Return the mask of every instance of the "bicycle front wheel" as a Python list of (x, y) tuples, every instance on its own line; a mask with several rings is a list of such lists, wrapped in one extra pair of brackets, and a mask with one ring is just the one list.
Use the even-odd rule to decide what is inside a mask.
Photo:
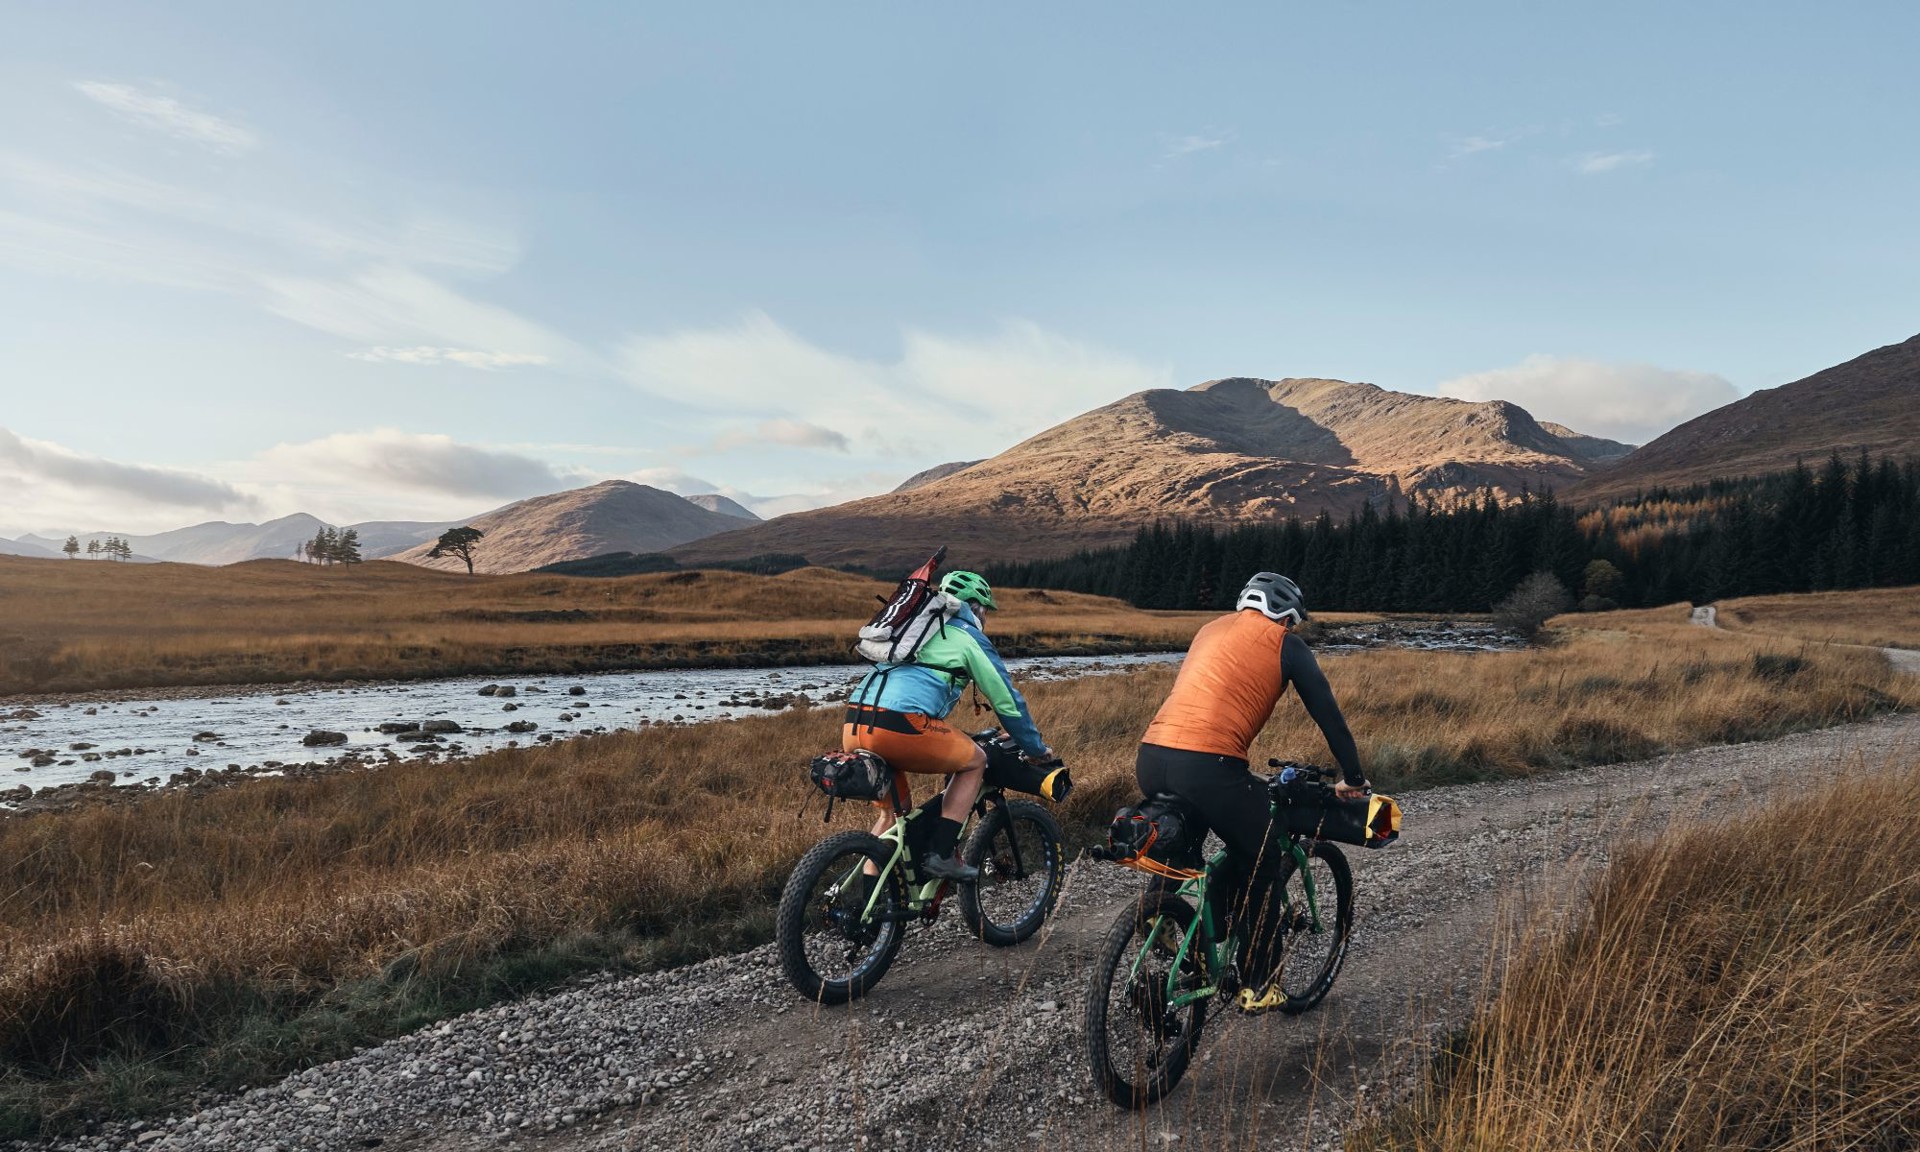
[[(840, 1005), (862, 996), (880, 980), (895, 958), (902, 942), (907, 896), (897, 871), (886, 870), (892, 853), (887, 843), (867, 833), (847, 830), (819, 842), (803, 856), (783, 889), (776, 916), (776, 933), (786, 975), (803, 997), (824, 1005)], [(877, 876), (864, 875), (869, 861), (882, 873)]]
[(963, 859), (981, 872), (977, 882), (960, 886), (959, 899), (964, 920), (973, 935), (994, 946), (1008, 946), (1028, 940), (1040, 927), (1057, 901), (1066, 874), (1063, 835), (1055, 818), (1039, 805), (1022, 800), (994, 807), (975, 829), (964, 848)]
[[(1353, 922), (1353, 884), (1349, 862), (1334, 844), (1317, 841), (1307, 845), (1307, 867), (1303, 870), (1290, 853), (1283, 861), (1275, 885), (1285, 902), (1282, 911), (1283, 940), (1280, 967), (1280, 983), (1288, 998), (1280, 1010), (1288, 1014), (1301, 1014), (1318, 1005), (1330, 991), (1346, 955)], [(1308, 879), (1312, 880), (1312, 898), (1309, 902)]]
[(1198, 991), (1208, 984), (1205, 955), (1208, 945), (1192, 905), (1168, 892), (1151, 888), (1124, 908), (1107, 934), (1086, 991), (1084, 1030), (1091, 1071), (1098, 1087), (1117, 1106), (1132, 1109), (1149, 1106), (1171, 1092), (1185, 1072), (1199, 1041), (1206, 1017), (1207, 998), (1202, 997), (1177, 1007), (1169, 1003), (1169, 984), (1177, 991)]

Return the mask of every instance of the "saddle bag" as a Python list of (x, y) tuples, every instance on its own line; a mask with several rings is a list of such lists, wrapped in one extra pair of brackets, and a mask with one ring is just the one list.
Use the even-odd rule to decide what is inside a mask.
[(1202, 850), (1207, 830), (1197, 813), (1173, 796), (1159, 793), (1136, 806), (1120, 808), (1109, 825), (1106, 848), (1100, 855), (1120, 863), (1139, 866), (1144, 862), (1174, 869), (1199, 869), (1202, 865)]
[(810, 764), (810, 777), (815, 786), (831, 800), (853, 800), (876, 801), (886, 798), (892, 793), (894, 774), (892, 768), (875, 753), (863, 749), (850, 752), (831, 752), (815, 757)]

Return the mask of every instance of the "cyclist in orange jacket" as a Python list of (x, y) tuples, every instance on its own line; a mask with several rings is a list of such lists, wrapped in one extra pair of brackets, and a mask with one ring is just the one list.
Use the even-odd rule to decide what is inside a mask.
[(1342, 799), (1366, 795), (1370, 786), (1361, 768), (1356, 745), (1315, 656), (1295, 630), (1306, 617), (1302, 593), (1292, 579), (1270, 572), (1259, 572), (1243, 587), (1234, 612), (1203, 626), (1193, 640), (1173, 688), (1144, 735), (1136, 760), (1136, 781), (1145, 795), (1169, 791), (1190, 803), (1226, 845), (1229, 905), (1236, 919), (1252, 916), (1252, 929), (1238, 1004), (1246, 1012), (1260, 1013), (1284, 1004), (1271, 929), (1278, 918), (1269, 912), (1269, 897), (1281, 855), (1274, 849), (1266, 782), (1249, 770), (1249, 749), (1290, 684), (1319, 727), (1344, 776), (1334, 790)]

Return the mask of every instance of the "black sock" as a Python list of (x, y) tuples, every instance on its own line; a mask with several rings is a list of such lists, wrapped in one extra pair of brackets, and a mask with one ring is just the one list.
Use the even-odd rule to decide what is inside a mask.
[(929, 842), (930, 855), (949, 857), (954, 855), (962, 825), (959, 821), (941, 817), (935, 820)]

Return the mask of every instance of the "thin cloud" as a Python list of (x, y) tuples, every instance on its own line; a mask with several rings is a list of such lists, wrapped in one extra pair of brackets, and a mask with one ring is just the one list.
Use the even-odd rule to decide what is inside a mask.
[(1449, 158), (1457, 159), (1481, 153), (1503, 149), (1515, 141), (1518, 137), (1494, 137), (1476, 135), (1458, 139), (1453, 142), (1449, 152)]
[(95, 81), (79, 81), (73, 86), (85, 96), (106, 108), (124, 121), (222, 153), (234, 154), (257, 147), (259, 139), (253, 132), (234, 122), (190, 107), (170, 96), (140, 90), (130, 85)]
[(1581, 433), (1641, 444), (1689, 419), (1738, 399), (1740, 394), (1730, 381), (1715, 373), (1670, 369), (1643, 363), (1616, 363), (1535, 354), (1513, 366), (1458, 377), (1438, 385), (1440, 394), (1476, 401), (1499, 399), (1517, 403), (1539, 419), (1561, 423)]
[(1625, 117), (1618, 114), (1609, 112), (1598, 114), (1593, 121), (1596, 127), (1605, 128), (1618, 126), (1625, 123)]
[(1217, 149), (1229, 143), (1235, 138), (1233, 132), (1217, 135), (1190, 134), (1176, 138), (1168, 142), (1164, 156), (1169, 159)]
[(341, 433), (308, 442), (278, 445), (262, 454), (259, 461), (281, 481), (339, 482), (346, 480), (370, 487), (396, 487), (449, 496), (516, 498), (555, 491), (588, 480), (583, 474), (561, 469), (529, 456), (461, 443), (443, 434), (414, 434), (384, 427), (367, 432)]
[(721, 452), (757, 445), (821, 449), (847, 453), (851, 451), (851, 445), (845, 434), (802, 420), (779, 418), (760, 422), (749, 429), (730, 430), (715, 438), (710, 447), (712, 451)]
[(54, 443), (23, 438), (5, 427), (0, 427), (0, 474), (10, 474), (12, 480), (24, 484), (54, 484), (78, 492), (127, 498), (146, 504), (214, 511), (253, 506), (253, 498), (231, 485), (193, 472), (116, 462), (78, 453)]
[(495, 370), (517, 367), (547, 365), (551, 359), (545, 355), (422, 345), (403, 348), (377, 347), (365, 351), (348, 353), (348, 358), (375, 363), (393, 363), (417, 365), (428, 365), (448, 363), (484, 370)]
[(1625, 168), (1651, 164), (1656, 156), (1653, 152), (1641, 150), (1611, 153), (1590, 153), (1573, 160), (1575, 170), (1584, 175), (1598, 175)]

